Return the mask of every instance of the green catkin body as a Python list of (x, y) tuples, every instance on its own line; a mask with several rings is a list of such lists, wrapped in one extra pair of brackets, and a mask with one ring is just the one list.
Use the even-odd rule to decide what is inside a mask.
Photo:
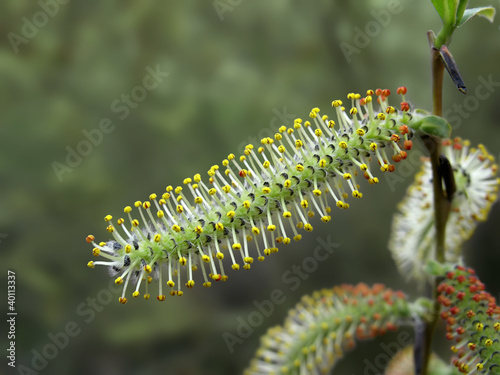
[(441, 317), (447, 324), (447, 338), (451, 343), (451, 351), (456, 354), (452, 361), (459, 371), (466, 374), (500, 374), (500, 309), (494, 297), (485, 291), (485, 286), (476, 276), (474, 270), (465, 268), (457, 265), (454, 270), (447, 273), (445, 280), (438, 288), (438, 301), (443, 307)]
[[(148, 285), (153, 279), (158, 280), (158, 300), (165, 300), (164, 290), (168, 288), (171, 295), (183, 295), (181, 284), (191, 289), (194, 285), (193, 272), (201, 269), (204, 287), (211, 287), (211, 281), (227, 280), (222, 259), (230, 257), (233, 270), (250, 268), (255, 255), (260, 262), (267, 256), (278, 251), (277, 244), (288, 244), (301, 239), (301, 230), (312, 231), (311, 218), (318, 214), (323, 222), (328, 222), (334, 213), (328, 202), (333, 202), (338, 209), (348, 209), (347, 197), (362, 198), (358, 181), (365, 177), (371, 185), (379, 182), (372, 172), (373, 163), (383, 172), (395, 171), (395, 163), (407, 158), (406, 150), (411, 150), (411, 124), (423, 116), (411, 111), (404, 97), (407, 88), (399, 88), (397, 92), (403, 96), (400, 111), (388, 104), (389, 90), (368, 91), (366, 97), (356, 94), (348, 94), (351, 107), (347, 112), (340, 99), (331, 102), (337, 113), (337, 122), (320, 115), (318, 107), (310, 112), (310, 121), (295, 120), (293, 128), (282, 126), (273, 138), (263, 138), (259, 148), (248, 144), (239, 159), (231, 153), (222, 163), (222, 168), (217, 165), (210, 167), (208, 182), (203, 182), (199, 174), (184, 180), (184, 185), (174, 188), (169, 185), (160, 200), (156, 194), (151, 194), (148, 201), (134, 203), (138, 213), (132, 218), (132, 208), (128, 205), (124, 210), (132, 226), (127, 228), (123, 217), (116, 220), (122, 234), (113, 223), (111, 214), (106, 216), (107, 230), (115, 238), (111, 241), (96, 243), (90, 234), (86, 240), (94, 246), (93, 255), (103, 257), (106, 261), (89, 261), (88, 266), (104, 265), (108, 267), (111, 275), (119, 275), (114, 282), (125, 285), (119, 302), (126, 303), (125, 293), (129, 284), (135, 285), (134, 297), (138, 297), (142, 286), (145, 300), (150, 297)], [(376, 113), (372, 102), (375, 93), (381, 109)]]
[(338, 360), (344, 356), (344, 352), (355, 347), (355, 339), (370, 339), (397, 329), (401, 323), (409, 323), (412, 316), (412, 307), (402, 292), (395, 292), (381, 284), (376, 284), (370, 287), (365, 284), (359, 284), (355, 286), (345, 285), (316, 292), (309, 296), (304, 296), (294, 309), (290, 310), (283, 326), (272, 327), (261, 339), (261, 345), (244, 375), (272, 375), (284, 374), (291, 375), (328, 374)]

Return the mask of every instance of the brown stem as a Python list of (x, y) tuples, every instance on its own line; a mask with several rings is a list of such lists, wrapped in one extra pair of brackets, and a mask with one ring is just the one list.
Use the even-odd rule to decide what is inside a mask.
[[(435, 259), (442, 264), (445, 260), (445, 241), (446, 223), (448, 218), (450, 207), (450, 203), (446, 197), (442, 184), (442, 177), (440, 165), (441, 145), (441, 139), (430, 136), (424, 136), (422, 138), (429, 152), (432, 167), (436, 237), (436, 248)], [(439, 50), (435, 48), (430, 34), (428, 34), (431, 51), (432, 79), (433, 115), (442, 116), (442, 94), (444, 67)], [(433, 288), (434, 309), (431, 315), (431, 320), (427, 323), (424, 336), (424, 352), (422, 358), (422, 370), (421, 375), (427, 375), (428, 371), (428, 365), (432, 347), (432, 341), (435, 328), (438, 322), (440, 307), (436, 300), (437, 296), (437, 287), (440, 283), (441, 279), (435, 277)]]

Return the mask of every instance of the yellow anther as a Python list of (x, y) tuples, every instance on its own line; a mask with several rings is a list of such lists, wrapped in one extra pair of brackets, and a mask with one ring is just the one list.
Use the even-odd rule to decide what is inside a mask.
[(384, 172), (388, 171), (389, 169), (389, 165), (387, 164), (383, 164), (380, 168), (381, 171)]
[(183, 266), (185, 266), (187, 262), (187, 259), (184, 257), (180, 257), (179, 259), (179, 263)]
[(143, 204), (142, 203), (141, 201), (136, 201), (134, 204), (134, 206), (138, 208), (139, 207)]
[(157, 213), (157, 217), (159, 218), (163, 218), (164, 216), (164, 212), (161, 210), (160, 209)]
[(224, 254), (220, 252), (217, 252), (216, 255), (217, 259), (222, 260), (224, 259)]
[(124, 212), (127, 213), (131, 212), (132, 210), (133, 209), (129, 206), (127, 206), (124, 208)]
[(181, 186), (177, 186), (175, 189), (175, 193), (178, 194), (180, 194), (182, 192), (183, 188)]
[(107, 223), (108, 222), (111, 220), (112, 220), (112, 216), (110, 215), (106, 215), (104, 219)]
[(225, 193), (229, 193), (231, 189), (232, 188), (228, 185), (226, 185), (222, 187), (222, 189)]
[(345, 204), (344, 202), (339, 200), (339, 201), (336, 202), (337, 207), (340, 208), (344, 208)]
[(321, 129), (316, 129), (315, 132), (315, 134), (317, 137), (321, 137), (323, 134)]
[(144, 209), (149, 209), (151, 207), (151, 203), (149, 201), (145, 201), (142, 206), (143, 206)]
[(227, 167), (229, 165), (229, 161), (226, 159), (225, 159), (222, 161), (222, 165), (225, 167)]
[(133, 219), (132, 222), (132, 224), (134, 227), (138, 227), (140, 223), (139, 222), (137, 219)]
[(267, 228), (268, 231), (273, 232), (276, 230), (276, 226), (271, 224), (272, 225), (268, 225)]
[(235, 270), (239, 270), (240, 268), (239, 264), (236, 263), (232, 265), (232, 269)]
[(352, 115), (356, 115), (358, 111), (357, 112), (357, 108), (353, 107), (352, 109), (351, 107), (350, 114)]
[(318, 189), (314, 189), (316, 190), (313, 190), (313, 194), (317, 196), (321, 196), (322, 192)]
[(295, 142), (295, 145), (297, 149), (299, 149), (303, 147), (303, 142), (299, 139), (298, 138)]
[(331, 216), (327, 215), (326, 215), (322, 217), (321, 220), (326, 223), (330, 221), (331, 220)]
[(312, 211), (308, 211), (307, 214), (310, 218), (313, 218), (315, 215), (316, 214)]
[(125, 251), (126, 253), (130, 253), (132, 248), (130, 244), (127, 244), (125, 247)]
[(353, 176), (349, 173), (345, 173), (344, 172), (343, 177), (345, 180), (350, 180), (352, 177)]
[(268, 167), (269, 169), (270, 163), (270, 162), (266, 160), (263, 164), (263, 167), (267, 169)]
[(114, 226), (110, 225), (105, 229), (110, 233), (113, 233), (114, 231)]
[(316, 118), (317, 116), (317, 112), (311, 111), (309, 115), (310, 118)]
[(323, 115), (322, 118), (323, 121), (327, 121), (328, 120), (328, 116), (327, 115)]
[(262, 193), (264, 194), (268, 194), (272, 191), (271, 190), (269, 187), (265, 187), (262, 189)]
[(288, 179), (284, 181), (284, 187), (286, 188), (290, 188), (291, 186), (291, 180)]
[(119, 302), (123, 304), (126, 304), (127, 302), (127, 298), (123, 297), (119, 297)]
[(150, 273), (152, 272), (152, 267), (149, 265), (145, 265), (143, 268), (145, 272), (149, 274)]
[(332, 106), (335, 107), (343, 106), (341, 105), (343, 104), (341, 100), (335, 100), (332, 102)]
[(169, 280), (168, 282), (167, 280), (167, 284), (169, 287), (173, 287), (175, 286), (175, 282), (171, 280)]
[(375, 142), (372, 142), (369, 146), (372, 151), (376, 151), (378, 146), (377, 145)]
[(357, 135), (362, 136), (366, 135), (365, 134), (365, 131), (364, 130), (360, 128), (361, 129), (357, 129), (356, 131)]
[(379, 113), (377, 116), (378, 119), (380, 120), (384, 120), (386, 119), (386, 115), (383, 113)]
[(139, 291), (134, 291), (134, 293), (132, 294), (134, 298), (138, 297), (140, 295)]
[(347, 149), (348, 145), (347, 142), (343, 141), (339, 142), (339, 147), (343, 149)]
[(284, 146), (282, 145), (281, 144), (278, 148), (278, 149), (280, 153), (284, 153), (286, 150)]
[(177, 205), (176, 210), (178, 213), (182, 213), (184, 210), (184, 209), (182, 205)]
[(195, 174), (193, 178), (193, 180), (197, 183), (199, 183), (201, 180), (201, 175), (199, 174)]
[(334, 127), (335, 125), (335, 121), (331, 120), (328, 122), (328, 126), (330, 129)]
[(173, 189), (174, 188), (170, 185), (166, 187), (166, 192), (171, 192)]
[(172, 226), (172, 230), (178, 233), (179, 232), (181, 231), (181, 227), (175, 224), (175, 225)]
[(215, 188), (211, 188), (211, 190), (210, 188), (208, 192), (209, 194), (210, 195), (214, 195), (218, 192), (217, 191)]
[(93, 261), (89, 261), (87, 264), (88, 267), (90, 268), (94, 268), (95, 267)]
[(156, 234), (154, 237), (154, 241), (158, 243), (159, 242), (161, 241), (161, 236), (160, 234)]
[(114, 284), (120, 285), (122, 284), (124, 280), (123, 279), (122, 277), (117, 277), (114, 282), (116, 283)]
[(195, 226), (195, 231), (198, 235), (199, 234), (203, 233), (203, 228), (201, 226), (197, 226), (196, 228)]
[(395, 108), (391, 106), (388, 106), (386, 109), (386, 113), (388, 114), (392, 114), (396, 112)]
[(227, 212), (226, 216), (230, 218), (234, 218), (235, 214), (235, 213), (234, 211), (231, 211)]
[(186, 185), (191, 183), (192, 181), (192, 179), (190, 178), (185, 178), (183, 181), (184, 185), (185, 183)]
[(313, 229), (312, 225), (308, 223), (309, 224), (305, 224), (304, 227), (304, 229), (309, 232), (311, 232)]
[(231, 153), (231, 154), (228, 155), (227, 159), (229, 160), (233, 160), (235, 157), (235, 155)]
[(306, 208), (308, 208), (308, 201), (305, 199), (303, 199), (300, 203), (301, 207)]
[(291, 218), (292, 214), (290, 213), (292, 212), (286, 211), (283, 213), (283, 217), (286, 218)]
[(352, 193), (353, 197), (358, 198), (362, 198), (363, 194), (357, 190), (354, 190)]
[(117, 221), (118, 226), (119, 225), (122, 225), (124, 223), (124, 219), (123, 218), (119, 218)]
[(219, 222), (215, 224), (215, 229), (218, 231), (223, 231), (224, 229), (224, 225), (221, 223)]
[(362, 164), (361, 163), (360, 168), (362, 171), (367, 171), (368, 169), (368, 168), (367, 164)]
[(304, 170), (304, 166), (300, 164), (297, 164), (296, 166), (296, 170), (300, 172), (302, 172)]

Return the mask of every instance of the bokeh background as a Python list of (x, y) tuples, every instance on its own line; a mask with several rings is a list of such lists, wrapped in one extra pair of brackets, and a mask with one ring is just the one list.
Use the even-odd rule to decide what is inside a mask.
[[(75, 322), (80, 333), (46, 365), (41, 374), (239, 374), (246, 367), (259, 344), (259, 337), (270, 327), (279, 323), (304, 293), (341, 283), (382, 282), (416, 296), (419, 292), (399, 275), (387, 250), (392, 214), (412, 178), (404, 175), (393, 184), (386, 180), (374, 187), (363, 186), (364, 200), (351, 203), (351, 209), (337, 214), (329, 224), (316, 224), (314, 232), (247, 271), (231, 272), (228, 282), (208, 289), (197, 287), (180, 298), (168, 296), (166, 302), (131, 300), (125, 307), (117, 302), (118, 294), (89, 310), (88, 301), (109, 293), (111, 280), (104, 268), (88, 269), (85, 264), (93, 257), (84, 237), (91, 232), (100, 240), (106, 240), (104, 214), (120, 215), (124, 206), (180, 183), (184, 177), (204, 172), (231, 152), (240, 152), (243, 145), (268, 135), (297, 116), (306, 117), (312, 107), (318, 106), (328, 113), (331, 100), (371, 88), (407, 86), (413, 106), (430, 108), (430, 80), (427, 29), (439, 30), (440, 22), (429, 1), (400, 0), (400, 10), (348, 62), (339, 45), (343, 42), (354, 45), (355, 27), (362, 29), (375, 19), (371, 11), (388, 10), (389, 1), (224, 1), (228, 9), (220, 16), (212, 1), (185, 2), (72, 0), (62, 5), (34, 35), (13, 47), (11, 33), (23, 36), (23, 25), (43, 9), (39, 2), (24, 0), (2, 0), (0, 4), (0, 233), (1, 294), (5, 297), (7, 268), (17, 271), (17, 364), (32, 367), (33, 350), (40, 352), (51, 341), (48, 335), (63, 331), (69, 322)], [(481, 77), (500, 81), (499, 21), (472, 20), (466, 29), (457, 31), (451, 50), (467, 82), (472, 97)], [(498, 275), (500, 207), (496, 204), (488, 220), (465, 246), (467, 262), (476, 269), (490, 291), (497, 296), (500, 291)], [(495, 156), (500, 157), (500, 90), (496, 89), (453, 124), (457, 135), (485, 145)], [(281, 289), (287, 299), (231, 353), (223, 339), (224, 332), (236, 335), (239, 317), (246, 319), (255, 308), (253, 302), (268, 299), (273, 289)], [(96, 129), (103, 118), (111, 119), (115, 127), (76, 167), (57, 178), (52, 163), (65, 163), (68, 146), (74, 149), (85, 138), (82, 131)], [(294, 290), (282, 280), (282, 275), (310, 255), (320, 239), (329, 238), (341, 246)], [(123, 119), (110, 106), (143, 82), (148, 66), (170, 74)], [(339, 364), (334, 374), (362, 374), (381, 351), (380, 341), (362, 343)], [(445, 109), (464, 102), (464, 98), (445, 77)], [(448, 357), (444, 342), (436, 341), (437, 351)], [(0, 373), (10, 373), (3, 355)], [(0, 311), (7, 306), (3, 296)]]

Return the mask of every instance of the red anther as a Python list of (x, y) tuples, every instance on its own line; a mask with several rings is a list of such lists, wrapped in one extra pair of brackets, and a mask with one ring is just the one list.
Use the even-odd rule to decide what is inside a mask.
[(455, 288), (452, 286), (450, 285), (445, 288), (445, 293), (447, 294), (451, 294), (455, 292)]
[(391, 94), (390, 90), (389, 89), (385, 89), (382, 91), (382, 95), (386, 98), (390, 96)]
[(469, 319), (473, 318), (476, 314), (471, 310), (469, 310), (466, 314)]
[(469, 286), (469, 290), (472, 294), (473, 293), (477, 292), (478, 288), (477, 285), (473, 285)]
[(449, 340), (452, 340), (454, 336), (453, 335), (453, 334), (449, 332), (446, 334), (446, 338)]
[(475, 302), (479, 302), (481, 299), (481, 297), (479, 293), (476, 293), (472, 298)]
[(447, 319), (450, 315), (451, 314), (447, 311), (442, 311), (440, 314), (441, 318), (443, 319)]
[(456, 321), (457, 320), (453, 317), (451, 316), (446, 319), (448, 325), (453, 326), (451, 325), (455, 325)]
[(456, 331), (459, 335), (463, 334), (465, 331), (465, 329), (464, 328), (460, 326), (460, 327), (457, 328)]
[(445, 140), (443, 140), (442, 143), (443, 146), (447, 146), (451, 145), (451, 140), (447, 139)]
[(457, 295), (457, 299), (462, 300), (464, 299), (465, 295), (465, 293), (461, 291), (462, 292), (458, 292)]
[(400, 133), (403, 135), (407, 134), (409, 133), (409, 129), (407, 125), (401, 125), (399, 128)]
[(479, 281), (478, 280), (475, 276), (470, 276), (468, 279), (469, 283), (474, 284)]
[(401, 111), (406, 112), (408, 112), (410, 109), (409, 103), (407, 102), (401, 102)]
[(411, 150), (412, 148), (412, 141), (410, 140), (405, 140), (404, 142), (404, 146), (405, 150)]
[(460, 275), (457, 277), (457, 281), (460, 283), (462, 283), (466, 281), (466, 277), (464, 275)]
[(451, 313), (449, 314), (455, 315), (461, 310), (456, 306), (452, 306), (454, 307), (450, 308), (449, 312)]
[(397, 163), (398, 162), (402, 161), (401, 160), (401, 156), (398, 154), (396, 154), (392, 156), (392, 160)]
[(461, 144), (457, 143), (456, 142), (453, 146), (454, 149), (457, 150), (461, 150), (463, 147)]
[[(456, 268), (457, 269), (461, 271), (465, 271), (465, 268), (463, 266), (457, 265)], [(460, 138), (455, 138), (455, 140), (459, 139)]]
[(402, 151), (399, 152), (399, 156), (400, 155), (402, 159), (406, 159), (407, 157), (407, 152), (402, 150)]
[(446, 276), (448, 279), (452, 280), (454, 278), (455, 274), (455, 273), (451, 271), (447, 273)]
[(378, 88), (375, 90), (375, 94), (378, 96), (382, 95), (382, 89)]
[(474, 275), (475, 274), (475, 270), (471, 268), (468, 268), (468, 272), (472, 275)]
[(392, 331), (396, 331), (398, 329), (396, 325), (395, 324), (391, 322), (387, 322), (386, 325), (387, 330)]
[(220, 274), (215, 275), (213, 276), (213, 280), (218, 281), (220, 281), (222, 279), (222, 275)]
[(92, 235), (88, 235), (86, 238), (86, 241), (89, 243), (93, 243), (91, 242), (95, 240), (95, 237)]
[(388, 169), (389, 172), (394, 172), (395, 170), (395, 165), (393, 164), (389, 164)]
[(365, 98), (361, 98), (359, 102), (361, 106), (367, 105), (366, 104), (366, 100)]
[(407, 87), (403, 86), (402, 87), (398, 87), (397, 90), (397, 94), (400, 95), (406, 95), (407, 91)]
[(476, 345), (472, 343), (469, 345), (468, 344), (469, 349), (473, 351), (476, 349)]
[(369, 174), (365, 171), (363, 175), (364, 175), (364, 178), (368, 180), (369, 178), (370, 180), (370, 178)]
[(240, 170), (239, 175), (241, 177), (246, 177), (247, 173), (246, 170)]
[(391, 141), (396, 142), (398, 142), (400, 139), (399, 135), (395, 134), (392, 134), (391, 137)]

